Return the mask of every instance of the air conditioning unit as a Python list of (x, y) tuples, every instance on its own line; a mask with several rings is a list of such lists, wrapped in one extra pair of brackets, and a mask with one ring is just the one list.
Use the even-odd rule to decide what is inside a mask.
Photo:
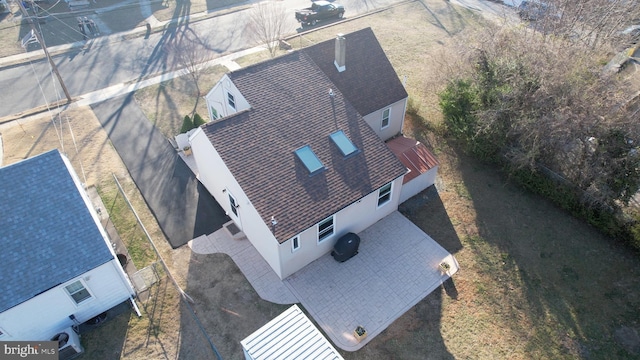
[(71, 328), (68, 328), (63, 331), (57, 334), (51, 338), (51, 341), (58, 341), (58, 346), (59, 350), (58, 352), (59, 360), (66, 360), (74, 358), (78, 356), (85, 351), (81, 345), (79, 337), (77, 333)]

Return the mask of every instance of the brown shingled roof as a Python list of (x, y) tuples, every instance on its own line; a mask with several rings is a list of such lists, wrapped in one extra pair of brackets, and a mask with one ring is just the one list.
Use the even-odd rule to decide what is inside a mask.
[[(229, 74), (233, 82), (250, 104), (252, 109), (203, 126), (204, 131), (267, 225), (273, 215), (278, 222), (275, 235), (279, 242), (283, 242), (405, 173), (406, 169), (366, 123), (363, 118), (305, 52), (294, 52)], [(308, 144), (327, 169), (312, 177), (293, 151)], [(336, 123), (361, 152), (345, 159), (328, 136), (336, 130)], [(332, 99), (328, 93), (331, 87), (335, 95)]]
[(367, 28), (344, 35), (346, 43), (346, 70), (339, 73), (334, 64), (335, 56), (335, 39), (325, 41), (301, 50), (309, 54), (314, 61), (338, 88), (361, 115), (365, 116), (386, 106), (408, 97), (407, 93), (371, 28)]

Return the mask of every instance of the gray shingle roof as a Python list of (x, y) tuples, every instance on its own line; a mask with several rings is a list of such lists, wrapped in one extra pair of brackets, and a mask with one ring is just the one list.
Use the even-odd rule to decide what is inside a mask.
[(45, 291), (113, 259), (112, 255), (88, 210), (60, 154), (56, 149), (46, 153), (0, 168), (0, 272), (2, 276), (0, 283), (0, 313), (25, 301)]
[[(203, 125), (203, 130), (268, 226), (272, 215), (277, 219), (276, 238), (283, 242), (405, 173), (406, 169), (367, 124), (358, 112), (305, 52), (294, 52), (287, 55), (231, 73), (230, 78), (253, 108), (220, 121)], [(312, 176), (295, 154), (295, 150), (308, 144), (327, 169)], [(351, 140), (360, 152), (345, 159), (329, 136), (336, 128), (336, 124)], [(329, 96), (329, 88), (333, 88), (334, 98)]]
[(335, 56), (335, 39), (325, 41), (303, 49), (338, 88), (361, 115), (365, 116), (383, 107), (394, 103), (409, 96), (370, 27), (345, 35), (346, 49), (345, 59), (346, 70), (339, 73), (334, 64)]

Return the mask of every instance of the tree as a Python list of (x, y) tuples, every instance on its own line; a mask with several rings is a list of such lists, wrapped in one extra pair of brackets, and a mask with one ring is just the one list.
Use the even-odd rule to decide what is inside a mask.
[(593, 48), (603, 46), (612, 45), (617, 48), (629, 44), (622, 31), (631, 25), (636, 25), (640, 15), (640, 7), (636, 1), (630, 0), (545, 0), (544, 2), (550, 6), (543, 16), (535, 21), (534, 27), (546, 34), (562, 37), (574, 42), (579, 42)]
[(193, 120), (194, 128), (198, 127), (202, 125), (206, 124), (206, 123), (202, 117), (197, 113), (195, 113), (193, 117)]
[(253, 40), (259, 43), (264, 44), (272, 57), (276, 55), (280, 39), (290, 30), (288, 25), (287, 19), (289, 15), (281, 4), (273, 2), (261, 2), (254, 6), (249, 15), (249, 21), (248, 30)]
[(192, 30), (188, 29), (181, 33), (181, 35), (176, 37), (168, 47), (174, 62), (182, 68), (189, 76), (192, 80), (195, 87), (195, 96), (196, 100), (193, 108), (192, 115), (195, 113), (199, 100), (202, 95), (199, 82), (200, 77), (205, 67), (207, 61), (213, 58), (213, 53), (206, 43), (199, 38)]
[(189, 131), (195, 127), (194, 124), (193, 120), (188, 116), (190, 115), (185, 115), (184, 120), (183, 118), (183, 123), (181, 128), (180, 133), (185, 133)]
[(627, 86), (614, 77), (601, 76), (597, 52), (591, 51), (583, 44), (572, 43), (562, 38), (553, 38), (524, 31), (503, 29), (485, 36), (467, 52), (468, 60), (474, 65), (458, 79), (454, 78), (440, 94), (440, 103), (448, 133), (464, 143), (473, 154), (485, 160), (506, 162), (509, 168), (520, 170), (541, 171), (580, 190), (581, 196), (589, 205), (615, 208), (618, 202), (627, 203), (640, 187), (640, 158), (639, 154), (640, 126), (633, 115), (634, 106), (630, 106)]

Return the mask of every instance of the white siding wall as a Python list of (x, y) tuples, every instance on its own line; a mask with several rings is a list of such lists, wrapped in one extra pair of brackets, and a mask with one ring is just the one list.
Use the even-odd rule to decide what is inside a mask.
[(402, 190), (400, 196), (400, 204), (412, 197), (416, 195), (430, 186), (434, 185), (437, 173), (438, 165), (428, 171), (413, 179), (407, 183), (402, 186)]
[[(200, 181), (214, 197), (221, 206), (241, 229), (253, 245), (274, 270), (279, 277), (282, 273), (278, 251), (278, 243), (271, 231), (252, 204), (223, 161), (203, 131), (199, 129), (190, 139), (192, 145), (193, 155), (198, 168)], [(238, 222), (230, 208), (228, 193), (232, 194), (239, 206), (237, 209), (239, 216)]]
[[(7, 336), (3, 337), (2, 341), (15, 340), (49, 340), (52, 336), (74, 324), (68, 316), (74, 314), (79, 322), (84, 322), (101, 313), (127, 300), (131, 295), (129, 286), (121, 277), (119, 263), (114, 259), (70, 281), (66, 282), (43, 293), (0, 314), (0, 327), (5, 331)], [(77, 305), (63, 287), (79, 279), (83, 281), (85, 286), (93, 297)]]
[[(363, 116), (365, 120), (382, 140), (385, 141), (394, 136), (401, 133), (403, 125), (407, 99), (405, 98), (389, 106), (386, 106), (370, 114)], [(389, 126), (383, 129), (381, 128), (383, 111), (388, 108), (391, 108)]]
[[(213, 121), (214, 119), (211, 108), (215, 108), (219, 118), (228, 116), (240, 111), (245, 110), (250, 108), (250, 105), (235, 86), (229, 78), (228, 75), (224, 75), (222, 78), (205, 97), (209, 114), (209, 118)], [(236, 106), (234, 110), (230, 105), (229, 106), (227, 93), (231, 93), (234, 97)]]
[(343, 235), (349, 232), (358, 233), (364, 230), (397, 209), (399, 202), (402, 185), (403, 176), (393, 181), (391, 198), (389, 202), (380, 207), (377, 206), (378, 196), (378, 189), (335, 214), (334, 227), (334, 235), (318, 244), (317, 224), (301, 233), (299, 237), (300, 246), (297, 251), (292, 252), (291, 239), (284, 242), (279, 248), (282, 265), (282, 278), (284, 279), (318, 258), (331, 251), (336, 241)]

